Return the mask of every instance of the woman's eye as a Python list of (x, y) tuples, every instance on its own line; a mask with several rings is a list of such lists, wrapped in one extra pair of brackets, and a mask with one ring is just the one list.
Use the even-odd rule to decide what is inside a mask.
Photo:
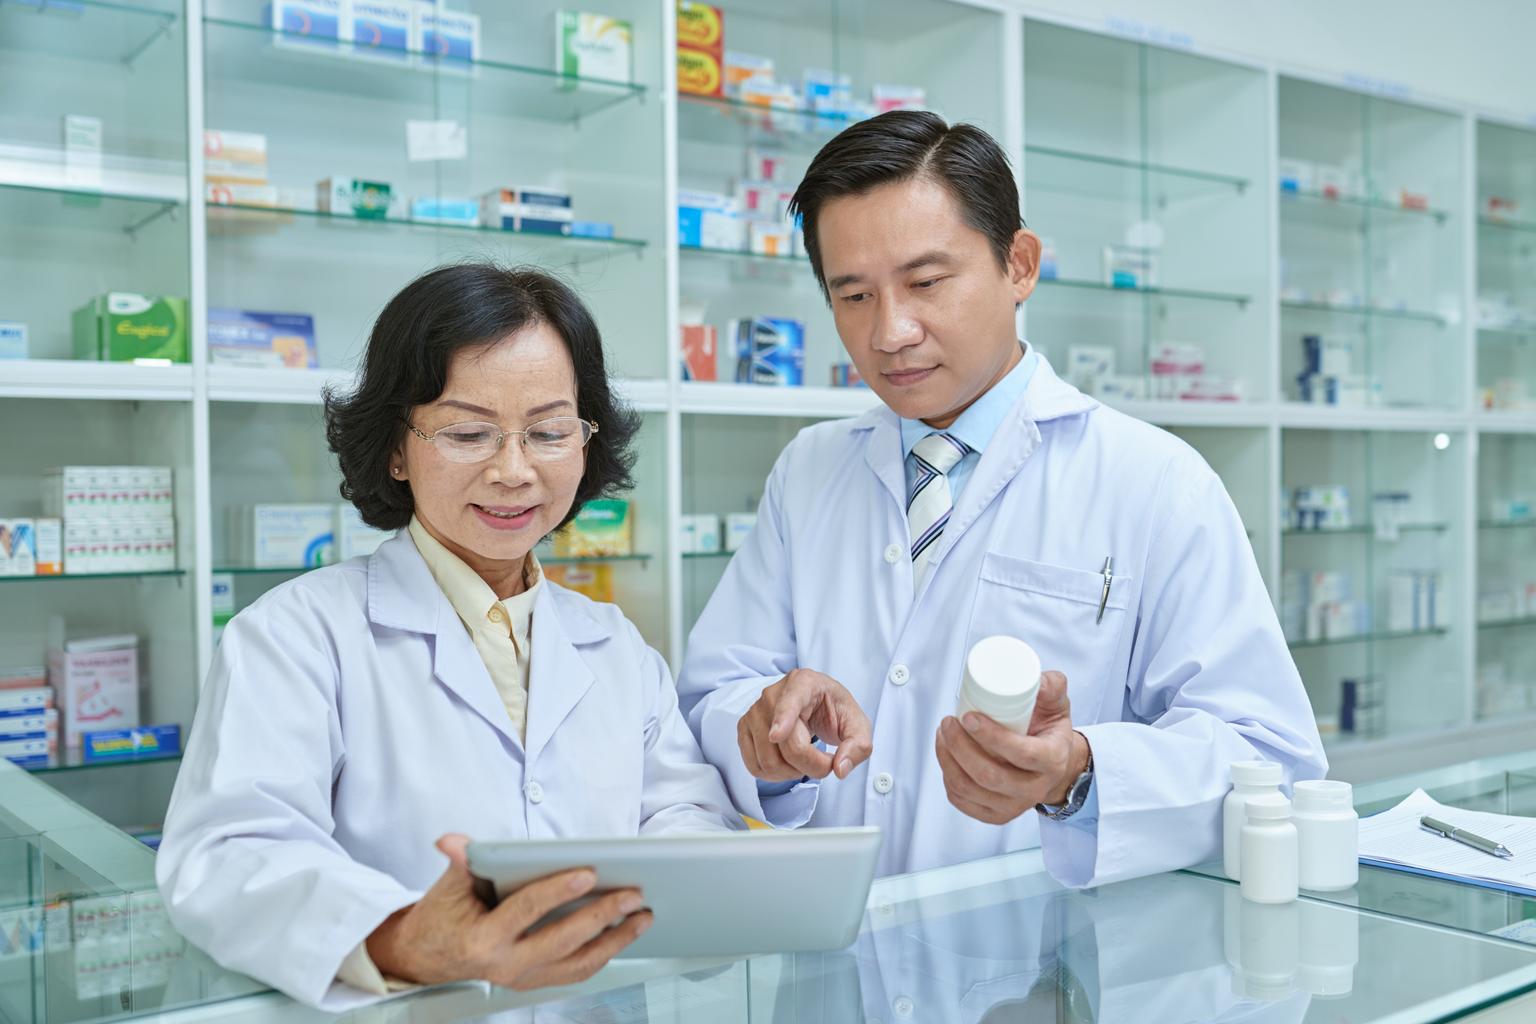
[(491, 438), (487, 431), (459, 431), (446, 434), (447, 439), (456, 444), (478, 444), (486, 442)]

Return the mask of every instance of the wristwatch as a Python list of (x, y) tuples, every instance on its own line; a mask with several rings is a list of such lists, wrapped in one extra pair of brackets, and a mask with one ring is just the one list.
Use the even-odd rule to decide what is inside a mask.
[(1066, 803), (1057, 808), (1042, 803), (1036, 805), (1037, 812), (1054, 821), (1062, 821), (1068, 819), (1083, 807), (1090, 792), (1094, 776), (1093, 752), (1090, 745), (1086, 766), (1084, 770), (1073, 783), (1069, 790)]

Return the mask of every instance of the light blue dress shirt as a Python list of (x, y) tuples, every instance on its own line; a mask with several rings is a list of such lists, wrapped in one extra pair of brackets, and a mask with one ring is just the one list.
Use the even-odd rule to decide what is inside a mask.
[[(953, 503), (957, 503), (961, 492), (971, 476), (984, 450), (1008, 415), (1025, 393), (1039, 363), (1039, 355), (1026, 344), (1024, 356), (1014, 368), (966, 409), (946, 431), (973, 450), (961, 458), (947, 474)], [(921, 421), (902, 418), (900, 423), (907, 487), (909, 494), (916, 475), (915, 461), (910, 458), (913, 446), (936, 429)], [(1091, 787), (1085, 806), (1065, 822), (1091, 831), (1096, 826), (1098, 817), (1097, 787)], [(765, 797), (787, 794), (799, 783), (792, 781), (769, 783), (759, 781), (758, 792)]]

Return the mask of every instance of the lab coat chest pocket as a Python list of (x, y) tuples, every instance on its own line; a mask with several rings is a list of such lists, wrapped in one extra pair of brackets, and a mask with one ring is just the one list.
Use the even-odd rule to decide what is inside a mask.
[[(1098, 572), (1032, 561), (993, 552), (984, 557), (965, 648), (990, 635), (1012, 635), (1027, 642), (1039, 653), (1043, 669), (1058, 671), (1067, 676), (1070, 698), (1075, 704), (1099, 702), (1086, 695), (1101, 693), (1117, 656), (1133, 583), (1131, 577), (1113, 576), (1107, 602), (1104, 598), (1104, 575)], [(1102, 621), (1098, 620), (1101, 601), (1105, 604)]]

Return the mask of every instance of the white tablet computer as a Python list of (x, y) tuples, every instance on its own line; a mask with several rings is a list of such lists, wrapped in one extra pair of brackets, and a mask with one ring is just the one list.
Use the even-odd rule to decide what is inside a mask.
[(655, 918), (652, 927), (620, 955), (624, 957), (692, 957), (834, 950), (849, 946), (857, 936), (873, 877), (882, 834), (877, 827), (773, 831), (715, 832), (615, 838), (473, 842), (468, 847), (469, 870), (480, 880), (480, 892), (490, 903), (529, 882), (570, 868), (591, 867), (598, 875), (597, 892), (639, 886)]

